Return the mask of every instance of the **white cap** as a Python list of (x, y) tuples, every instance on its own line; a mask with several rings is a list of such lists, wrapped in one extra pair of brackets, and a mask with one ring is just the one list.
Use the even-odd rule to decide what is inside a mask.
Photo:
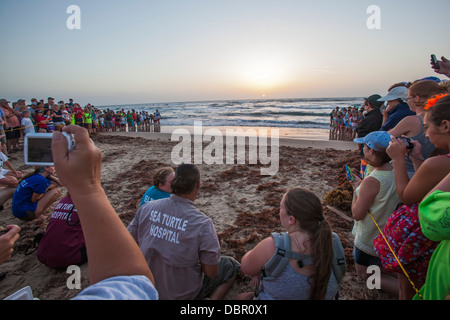
[(399, 86), (392, 89), (387, 95), (383, 97), (378, 99), (378, 101), (390, 101), (398, 99), (401, 99), (406, 100), (406, 99), (408, 95), (408, 88), (407, 88), (403, 86)]

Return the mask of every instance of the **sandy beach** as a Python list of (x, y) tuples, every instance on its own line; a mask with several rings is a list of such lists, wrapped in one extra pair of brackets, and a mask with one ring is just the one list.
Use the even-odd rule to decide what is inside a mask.
[[(379, 300), (396, 298), (382, 292), (368, 289), (363, 281), (358, 279), (354, 271), (352, 252), (353, 237), (351, 231), (353, 225), (350, 209), (352, 191), (346, 177), (344, 166), (348, 165), (358, 172), (360, 159), (355, 143), (346, 141), (328, 141), (328, 130), (311, 130), (279, 129), (279, 171), (273, 176), (260, 175), (261, 164), (198, 164), (202, 177), (201, 192), (195, 203), (199, 209), (213, 220), (220, 240), (223, 255), (231, 255), (239, 261), (245, 253), (272, 232), (281, 230), (278, 214), (280, 200), (285, 191), (294, 186), (300, 186), (312, 190), (324, 203), (326, 218), (340, 237), (346, 252), (347, 272), (340, 289), (340, 300)], [(132, 219), (144, 192), (151, 186), (153, 171), (162, 166), (175, 166), (171, 158), (171, 151), (180, 142), (171, 140), (173, 128), (163, 126), (160, 133), (135, 132), (105, 133), (92, 136), (93, 141), (103, 152), (102, 173), (102, 184), (111, 203), (126, 227)], [(44, 300), (67, 300), (81, 291), (68, 288), (66, 284), (69, 274), (64, 270), (51, 269), (39, 262), (34, 251), (26, 255), (25, 250), (32, 242), (35, 235), (45, 230), (51, 210), (46, 214), (47, 218), (42, 221), (23, 222), (13, 217), (11, 211), (11, 199), (0, 213), (0, 225), (17, 224), (22, 228), (21, 237), (16, 243), (11, 259), (0, 265), (0, 273), (7, 272), (5, 278), (0, 281), (0, 300), (26, 286), (30, 286), (35, 297)], [(225, 299), (233, 299), (236, 294), (252, 290), (249, 277), (240, 274)], [(26, 173), (32, 169), (23, 164), (23, 152), (16, 152), (11, 163), (16, 169)], [(89, 285), (86, 263), (82, 267), (82, 289)], [(222, 132), (227, 128), (218, 128)]]

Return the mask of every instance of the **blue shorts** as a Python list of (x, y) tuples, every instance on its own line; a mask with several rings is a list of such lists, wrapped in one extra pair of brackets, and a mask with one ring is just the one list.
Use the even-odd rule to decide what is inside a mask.
[(381, 266), (381, 259), (377, 256), (373, 256), (366, 253), (362, 251), (355, 246), (354, 245), (353, 253), (353, 257), (356, 264), (365, 266), (369, 266), (374, 265)]

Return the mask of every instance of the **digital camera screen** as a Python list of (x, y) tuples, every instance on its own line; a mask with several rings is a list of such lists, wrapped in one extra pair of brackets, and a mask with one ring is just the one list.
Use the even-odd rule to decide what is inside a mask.
[(30, 137), (28, 141), (28, 162), (44, 163), (48, 163), (53, 162), (52, 151), (51, 147), (52, 139), (50, 138)]

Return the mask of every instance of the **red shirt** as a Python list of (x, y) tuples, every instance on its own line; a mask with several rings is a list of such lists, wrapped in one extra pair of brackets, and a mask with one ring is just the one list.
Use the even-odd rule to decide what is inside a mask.
[(39, 244), (37, 255), (39, 261), (51, 268), (65, 268), (71, 265), (79, 264), (82, 259), (82, 249), (85, 248), (85, 241), (78, 215), (70, 196), (61, 199), (61, 200), (55, 208), (50, 219), (44, 235)]
[(42, 112), (41, 115), (36, 115), (36, 122), (39, 128), (43, 128), (45, 129), (47, 128), (47, 124), (46, 122), (44, 123), (39, 123), (42, 121), (46, 121), (47, 119), (46, 117), (42, 116)]
[(83, 114), (84, 112), (82, 108), (78, 107), (77, 107), (73, 109), (74, 117), (77, 118), (83, 118)]

